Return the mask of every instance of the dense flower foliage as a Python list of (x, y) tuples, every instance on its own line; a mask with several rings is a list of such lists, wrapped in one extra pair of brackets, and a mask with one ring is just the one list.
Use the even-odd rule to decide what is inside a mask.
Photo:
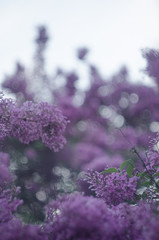
[(159, 222), (158, 211), (156, 211), (148, 204), (146, 204), (142, 202), (141, 201), (138, 205), (134, 206), (126, 204), (120, 204), (112, 209), (112, 213), (113, 215), (120, 224), (120, 226), (122, 229), (122, 235), (121, 239), (125, 240), (129, 239), (136, 240), (144, 240), (157, 239), (158, 237), (158, 231), (157, 227)]
[(32, 240), (47, 240), (47, 236), (39, 229), (39, 227), (33, 225), (23, 226), (22, 222), (18, 219), (14, 219), (6, 223), (1, 223), (0, 228), (0, 230), (1, 238), (7, 240), (21, 240), (25, 239)]
[(118, 235), (118, 229), (116, 225), (114, 227), (115, 219), (109, 212), (109, 210), (102, 200), (96, 199), (92, 197), (85, 197), (79, 194), (76, 194), (64, 197), (52, 202), (47, 206), (46, 211), (46, 222), (44, 228), (49, 234), (50, 239), (54, 239), (53, 238), (61, 240), (63, 239), (70, 240), (70, 239), (75, 240), (95, 240), (102, 239), (100, 240), (111, 239), (115, 239), (114, 237)]
[(124, 240), (143, 240), (158, 239), (158, 227), (159, 219), (158, 212), (154, 212), (150, 205), (140, 202), (138, 206), (134, 206), (123, 203), (110, 209), (101, 199), (97, 199), (93, 197), (87, 197), (77, 194), (67, 196), (58, 198), (56, 201), (50, 202), (46, 209), (46, 218), (45, 223), (42, 227), (44, 231), (48, 233), (50, 239), (56, 239), (60, 240), (64, 239), (81, 240), (108, 240), (117, 240), (115, 239)]

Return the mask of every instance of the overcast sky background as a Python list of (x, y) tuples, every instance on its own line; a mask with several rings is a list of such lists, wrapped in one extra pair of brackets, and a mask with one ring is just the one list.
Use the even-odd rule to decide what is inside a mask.
[(127, 64), (133, 79), (144, 79), (143, 75), (140, 70), (144, 67), (145, 62), (141, 56), (141, 49), (146, 47), (159, 48), (159, 0), (0, 0), (0, 80), (2, 80), (5, 74), (9, 74), (13, 72), (17, 60), (21, 61), (28, 66), (31, 64), (32, 57), (34, 53), (34, 42), (36, 25), (44, 24), (47, 26), (51, 39), (48, 46), (47, 55), (47, 66), (50, 73), (58, 66), (68, 69), (77, 68), (77, 62), (75, 59), (75, 50), (81, 46), (87, 46), (91, 51), (89, 57), (90, 61), (96, 64), (104, 76), (109, 76), (119, 69), (120, 65)]

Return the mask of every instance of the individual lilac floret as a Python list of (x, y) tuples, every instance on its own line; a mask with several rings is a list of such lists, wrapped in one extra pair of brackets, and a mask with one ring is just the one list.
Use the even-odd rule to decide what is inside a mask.
[(82, 195), (78, 194), (73, 194), (63, 197), (59, 197), (56, 201), (52, 201), (46, 208), (46, 218), (45, 223), (43, 226), (43, 230), (48, 233), (49, 239), (60, 240), (102, 240), (111, 239), (109, 240), (118, 239), (114, 237), (119, 236), (120, 228), (118, 228), (118, 224), (113, 216), (109, 212), (109, 210), (103, 200), (92, 197), (86, 197)]
[(129, 178), (126, 172), (121, 173), (117, 172), (119, 173), (114, 172), (110, 174), (102, 174), (96, 171), (91, 170), (86, 174), (86, 178), (85, 179), (90, 185), (90, 189), (95, 192), (96, 196), (103, 199), (108, 205), (117, 205), (125, 201), (130, 201), (134, 200), (135, 194), (136, 193), (137, 181), (138, 178), (136, 176)]

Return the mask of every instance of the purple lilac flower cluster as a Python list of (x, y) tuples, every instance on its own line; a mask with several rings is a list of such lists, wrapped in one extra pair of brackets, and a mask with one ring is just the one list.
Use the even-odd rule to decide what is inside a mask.
[(159, 72), (158, 68), (159, 62), (159, 51), (155, 49), (147, 49), (143, 51), (143, 57), (146, 58), (147, 62), (146, 70), (145, 70), (148, 74), (149, 76), (154, 78), (154, 79), (158, 86), (159, 82)]
[(152, 239), (157, 240), (159, 232), (158, 227), (159, 220), (158, 211), (155, 213), (150, 205), (142, 202), (135, 206), (124, 203), (114, 206), (110, 208), (100, 199), (92, 197), (87, 197), (80, 194), (72, 194), (64, 197), (60, 197), (55, 201), (50, 202), (46, 208), (46, 218), (45, 222), (42, 227), (43, 231), (47, 233), (50, 239), (61, 240), (65, 239), (68, 240), (118, 240), (116, 239), (123, 240), (148, 240)]
[(139, 204), (137, 205), (130, 205), (125, 203), (119, 204), (119, 205), (112, 208), (111, 211), (112, 214), (120, 224), (120, 226), (122, 229), (122, 235), (121, 239), (125, 240), (129, 239), (134, 240), (148, 240), (152, 239), (157, 240), (159, 232), (158, 231), (158, 226), (157, 228), (159, 221), (158, 210), (152, 206), (144, 202), (139, 202)]
[(95, 192), (96, 196), (103, 199), (108, 205), (117, 205), (125, 201), (130, 201), (134, 200), (136, 191), (137, 189), (137, 183), (138, 177), (134, 176), (130, 178), (125, 171), (121, 173), (119, 172), (115, 172), (108, 174), (102, 174), (96, 171), (89, 171), (86, 175), (85, 181), (86, 180), (90, 185), (90, 189)]
[(33, 141), (41, 139), (44, 144), (51, 149), (57, 151), (62, 148), (66, 141), (63, 135), (67, 122), (68, 122), (61, 112), (58, 108), (48, 104), (49, 103), (43, 103), (36, 104), (30, 101), (23, 103), (23, 105), (19, 107), (14, 104), (11, 99), (4, 99), (2, 94), (1, 96), (0, 107), (0, 122), (2, 129), (0, 136), (0, 140), (4, 140), (6, 136), (18, 138), (20, 142), (27, 144)]
[(46, 218), (45, 223), (43, 226), (44, 231), (48, 233), (50, 239), (67, 240), (96, 240), (115, 239), (115, 235), (116, 237), (121, 230), (116, 226), (114, 226), (115, 219), (113, 215), (110, 214), (109, 210), (105, 204), (102, 200), (91, 197), (86, 197), (79, 194), (74, 194), (58, 198), (56, 201), (50, 202), (46, 209)]

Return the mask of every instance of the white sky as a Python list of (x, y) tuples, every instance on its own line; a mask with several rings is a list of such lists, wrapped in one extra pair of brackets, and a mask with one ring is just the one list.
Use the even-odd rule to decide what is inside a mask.
[(77, 61), (75, 61), (75, 49), (81, 46), (87, 46), (91, 51), (89, 59), (99, 67), (104, 75), (108, 76), (117, 71), (121, 65), (126, 64), (129, 68), (133, 78), (142, 78), (140, 71), (143, 67), (145, 63), (141, 56), (140, 49), (147, 47), (159, 48), (159, 0), (0, 0), (0, 80), (2, 80), (5, 74), (13, 73), (14, 63), (18, 60), (20, 60), (29, 67), (34, 51), (34, 45), (33, 40), (35, 37), (35, 29), (37, 25), (44, 24), (47, 26), (51, 37), (47, 53), (48, 68), (51, 73), (58, 66), (62, 66), (66, 69), (77, 68)]

